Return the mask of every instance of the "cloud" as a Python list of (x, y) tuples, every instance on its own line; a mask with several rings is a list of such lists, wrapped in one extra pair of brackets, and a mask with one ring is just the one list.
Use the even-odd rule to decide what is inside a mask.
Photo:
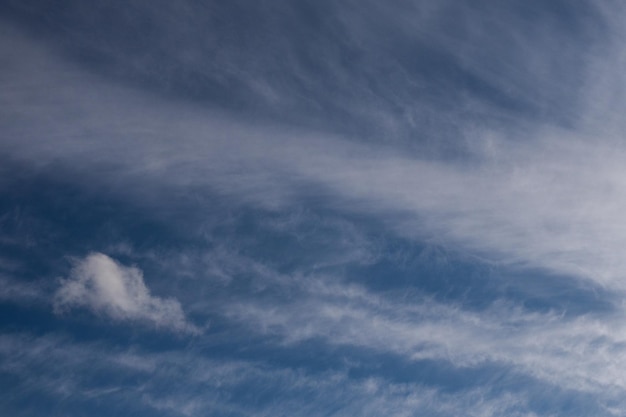
[[(472, 387), (451, 392), (413, 382), (400, 382), (375, 375), (355, 378), (346, 368), (309, 370), (260, 361), (213, 358), (205, 352), (189, 351), (153, 351), (136, 347), (127, 349), (103, 343), (80, 343), (53, 335), (35, 336), (28, 334), (2, 334), (0, 338), (0, 371), (16, 379), (19, 388), (7, 396), (9, 405), (18, 404), (35, 394), (59, 403), (59, 409), (64, 410), (96, 395), (105, 397), (99, 404), (102, 410), (130, 409), (152, 415), (217, 416), (221, 415), (272, 416), (313, 416), (330, 415), (338, 417), (351, 416), (410, 416), (418, 412), (432, 416), (464, 415), (482, 417), (505, 415), (516, 416), (536, 416), (528, 409), (531, 405), (528, 391), (522, 390), (515, 395), (498, 392), (482, 387)], [(140, 381), (136, 385), (127, 381)]]
[(144, 283), (142, 271), (134, 267), (125, 267), (103, 253), (92, 253), (76, 263), (72, 270), (69, 278), (62, 280), (61, 286), (56, 293), (54, 305), (56, 311), (61, 312), (76, 307), (84, 307), (100, 315), (107, 316), (115, 320), (136, 320), (149, 322), (159, 327), (183, 332), (198, 333), (199, 329), (187, 322), (179, 302), (173, 299), (165, 299), (153, 296)]
[[(460, 35), (436, 35), (450, 32), (445, 7), (433, 7), (422, 20), (414, 20), (411, 13), (381, 6), (389, 22), (399, 22), (398, 30), (445, 51), (423, 56), (445, 60), (440, 69), (456, 68), (452, 78), (482, 87), (447, 96), (444, 89), (425, 90), (418, 76), (420, 63), (406, 67), (367, 53), (371, 46), (368, 37), (384, 39), (390, 30), (370, 31), (380, 13), (362, 16), (361, 27), (346, 14), (341, 26), (366, 56), (357, 75), (329, 53), (317, 60), (333, 80), (330, 87), (310, 73), (295, 75), (310, 83), (308, 91), (273, 75), (282, 91), (244, 71), (238, 82), (255, 84), (291, 109), (290, 96), (320, 104), (335, 102), (365, 126), (376, 125), (389, 136), (427, 137), (450, 142), (449, 124), (457, 134), (455, 158), (433, 157), (392, 141), (329, 136), (322, 127), (316, 131), (250, 123), (245, 115), (229, 116), (190, 103), (176, 102), (111, 83), (65, 61), (6, 28), (0, 34), (0, 51), (10, 58), (0, 70), (0, 152), (19, 168), (53, 174), (59, 178), (151, 212), (173, 212), (174, 222), (202, 220), (213, 197), (222, 202), (288, 211), (296, 204), (310, 204), (380, 221), (401, 236), (417, 240), (433, 236), (456, 249), (477, 253), (492, 261), (546, 270), (567, 280), (588, 279), (616, 290), (616, 300), (626, 293), (623, 214), (626, 206), (623, 131), (623, 34), (620, 11), (608, 20), (605, 49), (568, 41), (567, 30), (555, 36), (550, 19), (533, 26), (494, 12), (461, 5), (460, 14), (467, 18)], [(334, 348), (372, 351), (407, 361), (438, 361), (460, 369), (512, 372), (523, 381), (593, 395), (592, 401), (621, 405), (626, 390), (624, 310), (573, 318), (554, 313), (539, 314), (505, 303), (479, 313), (423, 300), (404, 302), (406, 293), (378, 297), (357, 286), (329, 285), (317, 276), (276, 274), (265, 263), (217, 250), (191, 273), (218, 276), (224, 287), (234, 283), (210, 314), (246, 328), (245, 336), (261, 337), (267, 350), (279, 339), (281, 352), (313, 340), (327, 356)], [(146, 385), (132, 393), (156, 409), (192, 415), (200, 414), (220, 398), (225, 414), (264, 415), (410, 415), (425, 409), (436, 415), (516, 415), (516, 406), (528, 409), (528, 404), (498, 392), (486, 401), (484, 390), (442, 396), (415, 383), (391, 383), (378, 375), (363, 383), (341, 371), (316, 374), (244, 363), (230, 373), (228, 359), (204, 362), (197, 356), (144, 362), (141, 372), (154, 373), (155, 390)], [(106, 255), (94, 253), (78, 261), (55, 295), (56, 311), (85, 308), (112, 320), (145, 322), (170, 330), (195, 333), (197, 329), (187, 322), (179, 301), (152, 296), (139, 269), (122, 265)], [(238, 407), (235, 392), (247, 392), (249, 386), (270, 387), (265, 393), (285, 395), (266, 409)], [(492, 88), (514, 102), (545, 110), (554, 120), (528, 118), (475, 91)], [(371, 253), (368, 249), (326, 259), (319, 266), (367, 263)], [(319, 243), (331, 249), (363, 245), (361, 235), (337, 224), (347, 239), (342, 245), (334, 237)], [(257, 287), (279, 287), (288, 297), (274, 298), (275, 292), (243, 294), (240, 276), (247, 274)], [(12, 352), (2, 365), (28, 368), (31, 361)], [(308, 92), (330, 90), (343, 79), (349, 84), (340, 95), (314, 96)], [(199, 55), (235, 75), (241, 63), (225, 65), (209, 53)], [(56, 363), (42, 363), (54, 388), (60, 373)], [(167, 396), (157, 388), (171, 386), (173, 381), (181, 381)], [(118, 358), (119, 364), (136, 362), (132, 355)], [(197, 212), (180, 209), (193, 199)], [(116, 387), (87, 391), (117, 394)], [(437, 106), (427, 96), (432, 93), (442, 94)], [(418, 56), (407, 46), (401, 59)], [(83, 363), (68, 374), (82, 377)], [(21, 380), (30, 381), (33, 370), (26, 369)], [(201, 299), (195, 285), (188, 298)], [(222, 369), (227, 376), (208, 383)], [(568, 125), (556, 116), (577, 119)], [(277, 222), (275, 229), (295, 227)], [(304, 387), (302, 397), (294, 399), (299, 387)], [(388, 44), (371, 49), (384, 51)]]
[(42, 301), (45, 297), (45, 292), (41, 290), (46, 287), (44, 283), (40, 282), (32, 283), (25, 283), (6, 275), (0, 274), (0, 300), (23, 304), (28, 304), (34, 302)]
[[(431, 236), (494, 261), (543, 268), (557, 274), (589, 279), (621, 291), (626, 288), (622, 275), (626, 262), (620, 254), (626, 243), (626, 229), (620, 226), (626, 199), (622, 179), (626, 174), (622, 163), (626, 150), (618, 135), (623, 130), (618, 118), (609, 116), (626, 105), (625, 97), (617, 90), (612, 96), (602, 87), (608, 78), (621, 86), (623, 74), (612, 68), (622, 66), (616, 44), (624, 35), (617, 29), (611, 31), (607, 49), (589, 53), (590, 69), (579, 95), (579, 123), (566, 128), (538, 122), (520, 129), (519, 122), (488, 129), (478, 121), (464, 123), (460, 142), (472, 143), (464, 160), (429, 158), (405, 149), (277, 126), (256, 125), (235, 117), (181, 103), (174, 104), (110, 84), (79, 70), (35, 46), (33, 42), (12, 33), (3, 36), (0, 48), (15, 55), (1, 77), (7, 92), (1, 98), (0, 126), (4, 134), (2, 153), (32, 169), (62, 168), (72, 175), (158, 212), (203, 196), (207, 199), (216, 194), (267, 208), (281, 208), (299, 201), (299, 197), (317, 197), (321, 205), (374, 216), (402, 235), (420, 239)], [(423, 135), (438, 134), (424, 126)], [(181, 197), (172, 204), (170, 191)]]
[(296, 297), (297, 302), (284, 302), (255, 300), (234, 302), (225, 308), (225, 314), (233, 320), (244, 324), (250, 329), (277, 338), (279, 344), (297, 349), (310, 341), (322, 341), (329, 345), (396, 355), (406, 361), (440, 361), (451, 364), (455, 369), (479, 369), (498, 367), (561, 389), (619, 398), (626, 390), (626, 327), (623, 322), (624, 309), (609, 313), (567, 317), (556, 311), (534, 312), (509, 302), (495, 302), (484, 311), (470, 311), (451, 303), (443, 304), (417, 294), (403, 296), (392, 292), (384, 295), (373, 293), (357, 285), (337, 284), (335, 279), (310, 278), (300, 287), (308, 289)]

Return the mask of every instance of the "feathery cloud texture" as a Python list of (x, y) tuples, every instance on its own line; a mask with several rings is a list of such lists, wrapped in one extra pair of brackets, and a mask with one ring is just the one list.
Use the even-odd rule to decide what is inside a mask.
[[(626, 205), (624, 123), (626, 101), (625, 6), (614, 0), (408, 1), (301, 0), (294, 2), (114, 0), (99, 5), (83, 0), (10, 0), (0, 5), (0, 54), (6, 58), (0, 70), (0, 375), (7, 399), (0, 402), (0, 415), (52, 415), (231, 416), (626, 416), (626, 280), (624, 209)], [(109, 321), (106, 332), (82, 331)], [(80, 315), (80, 328), (69, 314), (52, 315), (52, 310)]]

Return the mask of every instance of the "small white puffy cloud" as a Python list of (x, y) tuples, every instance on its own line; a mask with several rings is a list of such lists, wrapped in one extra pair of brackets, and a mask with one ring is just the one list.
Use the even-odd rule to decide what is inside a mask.
[(160, 298), (151, 295), (149, 290), (144, 283), (142, 271), (135, 267), (127, 267), (120, 264), (105, 254), (99, 253), (92, 253), (76, 263), (68, 278), (63, 280), (61, 286), (56, 293), (54, 306), (57, 313), (76, 307), (84, 307), (97, 314), (107, 316), (115, 320), (138, 320), (152, 323), (158, 327), (167, 328), (171, 330), (196, 333), (200, 330), (187, 322), (180, 304), (177, 300)]

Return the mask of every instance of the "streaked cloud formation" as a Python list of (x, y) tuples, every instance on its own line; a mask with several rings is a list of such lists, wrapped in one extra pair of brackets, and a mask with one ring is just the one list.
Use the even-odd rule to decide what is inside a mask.
[[(175, 107), (165, 101), (110, 88), (100, 80), (84, 75), (68, 77), (75, 69), (68, 69), (24, 43), (33, 63), (23, 62), (23, 67), (31, 69), (26, 90), (17, 97), (6, 95), (2, 106), (7, 109), (5, 125), (11, 134), (5, 142), (13, 157), (41, 167), (56, 161), (71, 171), (79, 171), (109, 189), (159, 200), (158, 190), (187, 188), (212, 190), (268, 207), (282, 206), (302, 197), (311, 186), (331, 194), (333, 208), (357, 207), (357, 211), (393, 218), (391, 226), (413, 237), (436, 235), (499, 260), (546, 268), (558, 274), (571, 274), (623, 289), (621, 271), (626, 267), (618, 250), (626, 244), (626, 232), (618, 226), (626, 199), (620, 183), (625, 173), (621, 162), (626, 151), (618, 139), (600, 130), (610, 127), (588, 120), (576, 130), (542, 124), (524, 127), (523, 134), (503, 128), (466, 129), (464, 140), (472, 142), (467, 162), (459, 166), (443, 158), (425, 159), (417, 153), (403, 154), (387, 144), (356, 143), (352, 140), (315, 133), (252, 125), (214, 112), (199, 113), (197, 109)], [(24, 85), (24, 71), (6, 72), (10, 85)], [(25, 113), (21, 109), (30, 108), (25, 99), (37, 99), (38, 106)], [(96, 100), (75, 92), (91, 90)], [(621, 79), (610, 73), (616, 84)]]
[(8, 59), (0, 69), (0, 382), (8, 388), (0, 410), (10, 415), (265, 416), (626, 416), (626, 350), (623, 210), (626, 206), (624, 122), (626, 107), (624, 6), (614, 1), (402, 1), (394, 3), (340, 1), (252, 2), (238, 1), (113, 1), (100, 5), (68, 0), (52, 6), (41, 0), (21, 0), (0, 5), (0, 53)]

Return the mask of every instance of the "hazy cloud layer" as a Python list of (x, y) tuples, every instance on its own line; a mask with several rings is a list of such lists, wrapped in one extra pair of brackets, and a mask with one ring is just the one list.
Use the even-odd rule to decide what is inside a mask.
[[(61, 394), (72, 398), (69, 402), (93, 399), (114, 403), (120, 406), (134, 404), (137, 413), (169, 413), (186, 416), (203, 415), (250, 415), (254, 416), (283, 415), (303, 416), (332, 414), (338, 416), (350, 416), (356, 414), (367, 416), (389, 415), (400, 416), (422, 413), (434, 416), (456, 415), (462, 413), (471, 416), (498, 415), (502, 413), (514, 416), (537, 416), (532, 412), (523, 411), (528, 401), (526, 395), (499, 397), (479, 388), (451, 394), (412, 383), (396, 383), (375, 377), (350, 378), (343, 369), (312, 373), (299, 369), (282, 368), (251, 361), (217, 360), (193, 353), (169, 352), (158, 353), (113, 349), (105, 345), (71, 343), (66, 340), (47, 337), (41, 338), (21, 334), (0, 337), (1, 371), (14, 376), (23, 376), (39, 371), (41, 375), (36, 379), (22, 381), (16, 400), (20, 400), (25, 393), (38, 392)], [(141, 387), (120, 383), (114, 379), (97, 380), (98, 373), (112, 373), (141, 381)], [(74, 376), (69, 379), (57, 377), (61, 371)], [(52, 365), (47, 365), (41, 355), (45, 351)], [(263, 387), (261, 393), (255, 394), (251, 387)], [(251, 407), (245, 403), (252, 399), (257, 403)], [(27, 360), (16, 361), (19, 356)]]
[[(403, 155), (392, 147), (358, 144), (345, 139), (244, 123), (209, 112), (205, 114), (196, 109), (176, 107), (157, 99), (110, 88), (100, 80), (66, 75), (77, 69), (63, 70), (24, 42), (22, 50), (33, 53), (32, 64), (22, 63), (29, 71), (27, 84), (23, 71), (6, 71), (10, 93), (4, 96), (3, 128), (10, 133), (4, 144), (7, 154), (40, 168), (57, 162), (70, 171), (80, 171), (98, 185), (159, 206), (162, 192), (199, 192), (212, 190), (267, 207), (280, 207), (312, 192), (308, 188), (333, 197), (330, 206), (378, 215), (401, 233), (412, 237), (437, 236), (498, 260), (546, 268), (556, 273), (576, 275), (622, 289), (621, 274), (625, 266), (618, 250), (626, 244), (626, 234), (619, 225), (625, 198), (621, 185), (624, 170), (621, 162), (626, 151), (617, 138), (605, 131), (612, 126), (590, 121), (578, 130), (539, 125), (523, 131), (468, 129), (465, 139), (473, 142), (470, 160), (460, 165), (445, 159), (425, 159), (417, 155)], [(93, 97), (77, 91), (92, 91)]]
[(0, 385), (10, 387), (0, 410), (16, 416), (93, 414), (181, 416), (380, 416), (626, 416), (626, 362), (624, 226), (626, 145), (623, 140), (626, 99), (624, 6), (616, 1), (403, 1), (387, 4), (369, 1), (229, 2), (111, 2), (101, 5), (65, 0), (55, 5), (37, 0), (0, 5), (0, 53), (6, 58), (0, 68), (0, 314)]

